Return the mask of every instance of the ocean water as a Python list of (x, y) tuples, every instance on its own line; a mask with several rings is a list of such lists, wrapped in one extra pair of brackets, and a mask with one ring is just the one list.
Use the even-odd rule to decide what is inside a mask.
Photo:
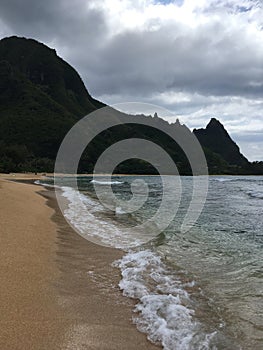
[[(192, 177), (182, 177), (182, 196), (177, 214), (169, 226), (162, 233), (154, 234), (154, 225), (147, 227), (148, 232), (136, 232), (135, 227), (153, 216), (158, 209), (162, 198), (162, 185), (161, 178), (157, 176), (136, 177), (132, 176), (113, 176), (110, 184), (116, 196), (124, 201), (132, 199), (131, 184), (137, 179), (143, 179), (148, 185), (148, 198), (139, 210), (128, 214), (120, 205), (111, 211), (100, 203), (96, 195), (94, 185), (104, 187), (110, 183), (104, 179), (99, 177), (94, 180), (90, 177), (78, 177), (79, 194), (72, 187), (72, 178), (60, 178), (61, 196), (68, 202), (63, 214), (71, 224), (82, 236), (125, 251), (123, 258), (113, 264), (120, 269), (121, 277), (119, 284), (124, 296), (137, 300), (133, 320), (139, 330), (147, 334), (149, 340), (160, 345), (164, 350), (245, 349), (263, 349), (263, 183), (263, 177), (227, 176), (210, 176), (206, 203), (198, 220), (188, 232), (183, 233), (180, 228), (190, 203), (192, 194)], [(52, 179), (46, 182), (52, 184)]]

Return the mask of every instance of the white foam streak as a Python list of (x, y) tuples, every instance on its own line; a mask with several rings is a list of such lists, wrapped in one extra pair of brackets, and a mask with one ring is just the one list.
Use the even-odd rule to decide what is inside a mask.
[(125, 182), (117, 181), (105, 181), (91, 180), (90, 182), (95, 184), (104, 185), (117, 185), (122, 184)]
[(116, 207), (115, 212), (118, 216), (119, 215), (126, 214), (126, 212), (120, 207)]
[(141, 303), (137, 305), (136, 310), (141, 313), (141, 317), (137, 319), (138, 328), (142, 331), (146, 330), (149, 335), (149, 339), (155, 342), (161, 342), (164, 349), (186, 349), (190, 349), (191, 342), (194, 334), (195, 324), (192, 319), (194, 312), (181, 304), (180, 296), (175, 296), (171, 295), (146, 295), (141, 298)]
[(209, 178), (213, 181), (222, 182), (227, 182), (236, 181), (239, 179), (235, 178), (230, 178), (230, 177), (228, 178), (224, 177), (220, 177), (216, 178), (214, 177)]
[(58, 188), (60, 187), (53, 184), (51, 184), (45, 183), (39, 180), (37, 180), (33, 182), (35, 183), (33, 184), (40, 185), (45, 187)]
[(98, 217), (98, 213), (102, 213), (106, 210), (100, 203), (82, 194), (70, 187), (61, 187), (63, 196), (68, 200), (68, 208), (64, 211), (64, 215), (71, 225), (84, 237), (95, 240), (94, 242), (111, 246), (115, 248), (125, 249), (140, 245), (140, 240), (135, 238), (132, 234), (130, 236), (126, 231), (124, 235), (124, 230), (120, 228), (110, 219)]
[(194, 313), (189, 295), (185, 289), (185, 285), (171, 273), (162, 262), (160, 256), (149, 250), (135, 252), (131, 252), (126, 255), (120, 260), (116, 261), (114, 265), (120, 267), (122, 274), (122, 279), (119, 284), (119, 286), (125, 296), (140, 300), (134, 309), (139, 313), (139, 317), (134, 317), (134, 321), (140, 331), (148, 334), (148, 339), (155, 343), (161, 343), (165, 350), (182, 350), (211, 349), (210, 342), (214, 334), (206, 334), (202, 332), (200, 324), (193, 319)]

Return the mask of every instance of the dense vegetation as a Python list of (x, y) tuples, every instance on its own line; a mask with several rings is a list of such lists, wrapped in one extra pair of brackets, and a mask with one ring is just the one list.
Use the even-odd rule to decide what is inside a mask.
[[(0, 172), (18, 172), (22, 171), (45, 172), (53, 171), (54, 163), (58, 148), (65, 135), (76, 122), (85, 115), (104, 106), (104, 104), (92, 98), (86, 89), (78, 73), (68, 64), (56, 55), (56, 51), (34, 40), (15, 37), (11, 37), (0, 40)], [(241, 174), (263, 174), (263, 162), (251, 163), (239, 152), (239, 148), (231, 139), (222, 125), (213, 118), (206, 128), (194, 131), (204, 150), (207, 160), (210, 173)], [(191, 170), (185, 155), (177, 144), (165, 134), (157, 129), (134, 124), (130, 124), (109, 129), (96, 137), (84, 152), (79, 167), (79, 172), (91, 172), (98, 156), (110, 145), (122, 139), (133, 137), (143, 138), (155, 142), (167, 151), (174, 160), (182, 174), (190, 174)], [(125, 173), (156, 173), (151, 164), (135, 159), (124, 162), (117, 167), (116, 172)], [(158, 123), (168, 123), (158, 118)], [(184, 127), (177, 123), (177, 127)]]
[(80, 77), (74, 69), (56, 55), (55, 51), (36, 41), (14, 37), (0, 40), (0, 121), (1, 125), (0, 132), (0, 171), (51, 171), (58, 148), (62, 140), (68, 131), (80, 117), (104, 105), (98, 101), (94, 100), (88, 93)]

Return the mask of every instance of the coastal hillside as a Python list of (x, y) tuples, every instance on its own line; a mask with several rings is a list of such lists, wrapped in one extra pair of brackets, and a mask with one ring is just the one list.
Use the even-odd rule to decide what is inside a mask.
[(15, 37), (11, 37), (0, 40), (0, 151), (1, 155), (0, 172), (33, 170), (38, 169), (51, 171), (58, 148), (62, 140), (68, 131), (77, 120), (86, 114), (104, 105), (90, 96), (77, 72), (68, 64), (57, 55), (55, 50), (51, 49), (35, 40)]
[[(16, 37), (0, 39), (0, 172), (32, 171), (37, 172), (53, 172), (54, 163), (59, 146), (65, 135), (78, 120), (87, 114), (104, 106), (102, 102), (96, 100), (90, 95), (76, 70), (57, 55), (55, 50), (35, 40)], [(263, 167), (262, 162), (250, 163), (240, 152), (238, 147), (230, 137), (220, 122), (213, 118), (205, 129), (193, 130), (203, 147), (211, 174), (258, 174), (263, 173)], [(98, 156), (110, 145), (124, 138), (136, 137), (150, 140), (158, 144), (168, 152), (176, 163), (181, 174), (191, 174), (191, 169), (184, 154), (177, 144), (163, 133), (157, 130), (136, 124), (113, 128), (95, 138), (84, 153), (80, 163), (79, 172), (91, 172)], [(115, 172), (130, 173), (155, 173), (154, 169), (147, 163), (137, 160), (122, 162)], [(165, 123), (167, 127), (185, 128), (179, 122), (171, 125), (156, 116), (158, 123)], [(149, 118), (144, 115), (140, 118)]]

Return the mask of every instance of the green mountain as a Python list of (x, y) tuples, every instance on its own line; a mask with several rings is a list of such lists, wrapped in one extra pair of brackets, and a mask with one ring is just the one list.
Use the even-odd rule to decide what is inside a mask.
[[(16, 37), (0, 39), (0, 172), (31, 171), (44, 171), (49, 172), (53, 170), (54, 162), (59, 146), (65, 135), (78, 120), (87, 114), (105, 106), (105, 105), (91, 97), (76, 70), (57, 55), (56, 51), (34, 40)], [(153, 117), (140, 116), (140, 118), (150, 118), (155, 120), (156, 128), (147, 127), (137, 124), (124, 125), (109, 129), (96, 137), (84, 152), (79, 167), (80, 172), (91, 172), (98, 156), (109, 146), (117, 141), (127, 138), (134, 137), (143, 138), (154, 142), (166, 150), (174, 160), (182, 174), (190, 174), (191, 170), (187, 158), (177, 144), (164, 133), (158, 130), (160, 123), (167, 128), (174, 128), (178, 131), (185, 132), (187, 128), (177, 123), (170, 125), (156, 115)], [(241, 173), (263, 173), (263, 167), (262, 162), (250, 163), (239, 151), (238, 147), (231, 139), (222, 125), (213, 118), (206, 128), (194, 131), (204, 150), (208, 163), (210, 173), (225, 173), (230, 174)], [(155, 173), (154, 169), (149, 164), (139, 160), (132, 160), (121, 163), (116, 172), (133, 173)], [(119, 113), (119, 118), (125, 118), (124, 114)]]
[[(222, 158), (227, 164), (227, 169), (225, 169), (225, 173), (236, 173), (249, 172), (250, 163), (241, 153), (239, 148), (237, 144), (233, 141), (224, 127), (216, 118), (212, 118), (208, 124), (205, 129), (194, 129), (193, 132), (197, 138), (204, 149), (208, 149)], [(213, 167), (217, 167), (216, 163)]]
[(11, 37), (0, 40), (0, 154), (1, 158), (0, 171), (32, 170), (38, 167), (52, 171), (53, 163), (60, 143), (68, 131), (77, 120), (86, 114), (105, 105), (90, 96), (77, 72), (68, 64), (56, 55), (56, 51), (34, 40), (15, 37)]
[(231, 165), (248, 166), (249, 162), (240, 152), (239, 148), (235, 142), (231, 138), (227, 132), (222, 124), (216, 119), (212, 118), (208, 124), (205, 129), (194, 129), (193, 131), (196, 136), (201, 144), (205, 147), (218, 154)]

